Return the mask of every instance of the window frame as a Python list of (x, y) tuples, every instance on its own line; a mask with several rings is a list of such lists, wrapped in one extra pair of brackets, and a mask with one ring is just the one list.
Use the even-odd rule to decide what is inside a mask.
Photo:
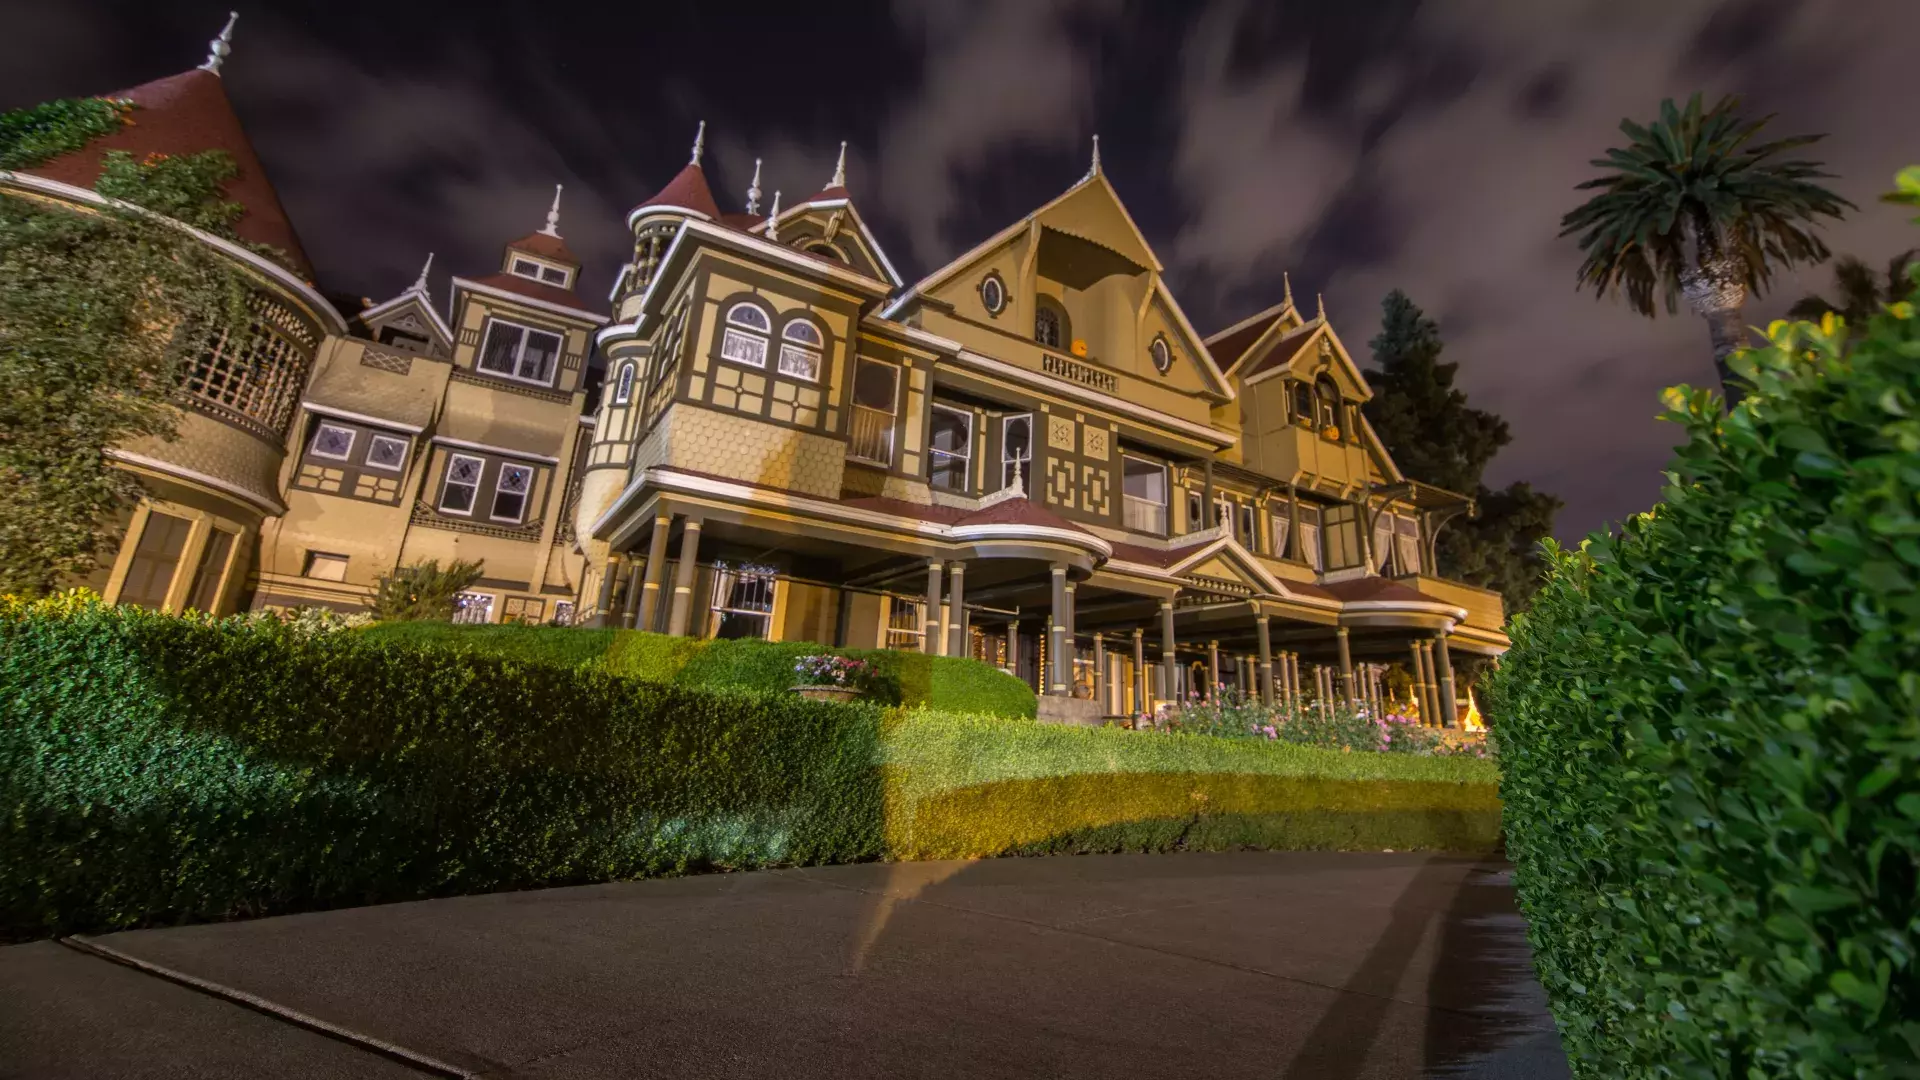
[[(1150, 342), (1148, 350), (1150, 363), (1159, 375), (1163, 376), (1169, 374), (1173, 365), (1174, 358), (1171, 346), (1164, 334), (1159, 334)], [(1165, 357), (1165, 364), (1161, 362), (1160, 356)]]
[[(451, 621), (457, 624), (479, 625), (492, 623), (494, 609), (498, 594), (489, 592), (463, 591), (454, 596), (454, 610)], [(476, 619), (462, 617), (465, 612), (475, 608), (483, 612), (483, 617)]]
[[(450, 452), (443, 472), (441, 490), (436, 502), (436, 512), (449, 516), (473, 517), (478, 500), (478, 492), (485, 477), (487, 459), (476, 455)], [(453, 471), (461, 460), (475, 462), (478, 468), (472, 483), (470, 500), (465, 510), (447, 508), (447, 492), (452, 486), (469, 487), (465, 484), (455, 484), (452, 480)]]
[[(771, 640), (772, 618), (778, 607), (779, 573), (775, 567), (754, 565), (739, 565), (717, 560), (713, 567), (715, 577), (709, 601), (710, 637), (718, 638), (729, 616), (742, 620), (759, 620), (758, 640)], [(764, 587), (765, 608), (732, 606), (735, 590), (755, 585)]]
[(1252, 502), (1243, 502), (1235, 504), (1240, 518), (1236, 526), (1236, 533), (1244, 533), (1244, 537), (1238, 537), (1242, 546), (1251, 551), (1258, 551), (1258, 509)]
[[(552, 388), (559, 371), (566, 343), (565, 333), (537, 327), (497, 316), (488, 315), (480, 346), (474, 357), (474, 370), (479, 373), (531, 385)], [(495, 327), (504, 326), (519, 330), (522, 336), (513, 356), (513, 371), (505, 372), (483, 366), (488, 354), (488, 347)], [(555, 339), (556, 345), (552, 358), (552, 369), (544, 379), (529, 378), (518, 373), (523, 365), (530, 335), (538, 333)]]
[[(1004, 281), (997, 272), (990, 271), (982, 279), (978, 287), (980, 297), (983, 308), (990, 316), (996, 318), (1008, 309), (1008, 292)], [(987, 291), (991, 287), (998, 296), (997, 303), (988, 300)]]
[[(488, 516), (490, 521), (518, 524), (524, 523), (537, 479), (537, 470), (530, 464), (507, 461), (501, 461), (496, 465)], [(516, 470), (526, 473), (525, 490), (517, 493), (502, 491), (502, 484), (510, 472)], [(520, 505), (517, 514), (511, 517), (498, 514), (499, 499), (503, 494), (520, 496)]]
[[(1161, 524), (1158, 530), (1138, 530), (1152, 535), (1165, 536), (1168, 532), (1167, 525), (1170, 514), (1171, 479), (1170, 468), (1166, 462), (1138, 455), (1122, 452), (1121, 456), (1123, 526), (1126, 521), (1125, 511), (1130, 501), (1157, 507)], [(1127, 487), (1129, 477), (1128, 462), (1137, 462), (1149, 466), (1158, 472), (1162, 492), (1159, 503), (1154, 503), (1147, 497), (1133, 495)]]
[[(819, 383), (826, 347), (826, 335), (812, 320), (803, 316), (797, 316), (788, 320), (781, 330), (779, 347), (775, 370), (779, 374), (793, 379)], [(789, 353), (811, 361), (810, 371), (802, 372), (788, 370)], [(796, 328), (812, 334), (815, 340), (811, 342), (793, 336)]]
[[(409, 440), (397, 436), (376, 432), (371, 432), (364, 460), (365, 468), (386, 472), (399, 473), (404, 471), (410, 449)], [(399, 444), (400, 450), (400, 459), (392, 465), (382, 464), (373, 459), (375, 448), (383, 442)]]
[[(301, 574), (302, 579), (337, 582), (345, 582), (350, 564), (351, 556), (311, 549), (306, 551)], [(318, 576), (313, 573), (317, 565), (324, 562), (329, 565), (337, 563), (340, 577), (325, 576)]]
[[(930, 410), (948, 412), (963, 418), (966, 432), (965, 451), (961, 453), (937, 449), (933, 444), (934, 426), (929, 415), (927, 450), (927, 472), (929, 485), (939, 490), (960, 494), (968, 492), (971, 487), (971, 472), (974, 431), (974, 416), (971, 411), (935, 402), (930, 405)], [(941, 459), (949, 461), (955, 458), (961, 459), (961, 483), (957, 488), (943, 486), (935, 481), (935, 461)]]
[[(747, 300), (739, 300), (729, 306), (722, 320), (723, 332), (717, 358), (723, 362), (761, 370), (767, 369), (772, 335), (772, 316), (758, 304)], [(728, 355), (729, 344), (736, 341), (758, 344), (758, 361)], [(764, 321), (760, 326), (735, 318), (743, 310), (750, 310)]]
[(632, 361), (627, 361), (622, 367), (616, 378), (615, 392), (612, 401), (613, 405), (627, 405), (631, 403), (632, 390), (635, 379), (636, 364)]
[[(1026, 466), (1021, 475), (1024, 490), (1031, 492), (1031, 470), (1035, 447), (1035, 433), (1034, 414), (1030, 412), (1003, 415), (1000, 436), (1000, 461), (1001, 483), (996, 490), (1002, 490), (1010, 486), (1012, 481), (1008, 474), (1009, 468), (1018, 462)], [(1008, 457), (1009, 438), (1008, 433), (1014, 421), (1024, 421), (1027, 426), (1027, 451), (1025, 457), (1016, 459)]]
[[(859, 417), (863, 411), (885, 416), (886, 447), (887, 455), (884, 460), (870, 457), (855, 451), (853, 433), (849, 430), (849, 457), (854, 460), (892, 468), (895, 455), (895, 428), (898, 422), (902, 383), (902, 366), (865, 356), (856, 358), (849, 419)], [(860, 374), (869, 365), (888, 369), (892, 378), (889, 408), (884, 411), (874, 406), (863, 404), (858, 398)]]
[(1204, 495), (1200, 490), (1186, 489), (1186, 530), (1188, 534), (1203, 531), (1207, 528)]
[[(313, 437), (310, 441), (307, 452), (309, 457), (319, 458), (324, 460), (346, 462), (351, 461), (359, 432), (354, 428), (346, 426), (321, 418), (316, 424)], [(344, 433), (348, 439), (345, 450), (337, 455), (320, 450), (320, 439), (329, 431)]]

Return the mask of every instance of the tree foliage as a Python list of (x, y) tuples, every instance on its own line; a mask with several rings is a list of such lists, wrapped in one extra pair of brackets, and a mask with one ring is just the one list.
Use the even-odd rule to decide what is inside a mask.
[(1899, 302), (1912, 289), (1908, 273), (1920, 265), (1920, 249), (1910, 249), (1891, 258), (1882, 277), (1858, 257), (1844, 256), (1835, 262), (1833, 269), (1834, 299), (1811, 293), (1795, 303), (1788, 311), (1789, 318), (1818, 322), (1829, 312), (1841, 317), (1855, 336), (1864, 333), (1873, 315), (1877, 314), (1882, 306)]
[(483, 562), (455, 560), (442, 570), (437, 560), (425, 560), (396, 570), (380, 579), (372, 608), (375, 619), (387, 621), (447, 620), (454, 614), (457, 595), (472, 586), (483, 575)]
[(1441, 574), (1501, 592), (1509, 611), (1524, 610), (1539, 580), (1538, 540), (1549, 534), (1561, 501), (1520, 481), (1496, 491), (1481, 482), (1488, 463), (1512, 439), (1505, 421), (1493, 413), (1471, 407), (1454, 382), (1458, 364), (1440, 360), (1443, 347), (1437, 325), (1401, 291), (1395, 290), (1384, 299), (1382, 332), (1370, 343), (1378, 372), (1369, 376), (1378, 391), (1363, 410), (1400, 470), (1412, 479), (1475, 497), (1479, 513), (1471, 519), (1458, 519), (1441, 530), (1435, 544)]
[(92, 139), (116, 131), (128, 122), (133, 106), (130, 102), (98, 98), (62, 99), (0, 114), (0, 169), (11, 170), (27, 168), (80, 148)]

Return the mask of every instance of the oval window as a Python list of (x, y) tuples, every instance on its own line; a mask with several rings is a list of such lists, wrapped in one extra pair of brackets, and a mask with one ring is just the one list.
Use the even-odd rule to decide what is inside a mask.
[(1006, 294), (1004, 285), (997, 274), (990, 274), (980, 284), (980, 293), (983, 304), (989, 313), (998, 316), (1006, 307)]
[(1170, 347), (1165, 338), (1157, 337), (1151, 344), (1149, 350), (1150, 358), (1156, 370), (1163, 375), (1169, 371), (1172, 364), (1173, 357)]

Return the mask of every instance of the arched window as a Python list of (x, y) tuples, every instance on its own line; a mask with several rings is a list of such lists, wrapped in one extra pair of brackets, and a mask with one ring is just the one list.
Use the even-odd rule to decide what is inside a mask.
[(805, 246), (804, 250), (810, 253), (818, 255), (827, 259), (844, 264), (848, 261), (844, 253), (832, 244), (816, 241)]
[(1336, 387), (1330, 378), (1323, 376), (1316, 381), (1316, 426), (1323, 431), (1328, 428), (1338, 428), (1340, 419), (1340, 398)]
[(794, 318), (782, 330), (782, 342), (779, 353), (778, 370), (781, 374), (809, 380), (818, 380), (824, 338), (818, 328), (804, 318)]
[(1043, 302), (1036, 307), (1034, 337), (1037, 342), (1045, 346), (1056, 349), (1061, 348), (1064, 335), (1063, 321), (1057, 309)]
[(754, 303), (743, 301), (732, 306), (726, 314), (726, 326), (720, 350), (723, 359), (744, 365), (765, 368), (771, 322), (767, 313)]
[(629, 403), (635, 374), (635, 365), (631, 363), (623, 365), (617, 378), (614, 400), (614, 404), (625, 405)]

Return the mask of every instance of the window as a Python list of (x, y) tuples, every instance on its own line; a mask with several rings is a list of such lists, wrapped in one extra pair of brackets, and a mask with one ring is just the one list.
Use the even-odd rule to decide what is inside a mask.
[(536, 263), (526, 259), (516, 258), (512, 261), (510, 269), (513, 274), (537, 280), (540, 274), (540, 268)]
[(1343, 570), (1364, 565), (1360, 556), (1358, 528), (1359, 524), (1357, 508), (1353, 505), (1343, 503), (1325, 508), (1322, 513), (1321, 543), (1323, 558), (1323, 570)]
[(1000, 488), (1012, 486), (1017, 476), (1026, 489), (1030, 490), (1030, 471), (1032, 456), (1032, 418), (1030, 414), (1004, 417), (1002, 432), (1002, 474)]
[(787, 324), (782, 333), (782, 340), (777, 367), (781, 374), (817, 381), (822, 356), (823, 340), (820, 331), (809, 321), (795, 319)]
[(1250, 550), (1256, 549), (1258, 544), (1257, 527), (1257, 511), (1252, 504), (1242, 504), (1239, 508), (1240, 521), (1237, 529), (1239, 542)]
[(322, 422), (318, 426), (309, 450), (311, 456), (337, 460), (346, 460), (350, 457), (356, 434), (355, 430), (334, 424)]
[(968, 488), (972, 414), (958, 409), (935, 404), (931, 417), (929, 481), (935, 487), (950, 491), (962, 492)]
[(1277, 558), (1287, 558), (1287, 543), (1291, 529), (1291, 512), (1283, 508), (1270, 515), (1271, 543), (1271, 552)]
[(495, 598), (492, 594), (469, 592), (457, 593), (454, 600), (454, 611), (451, 621), (458, 624), (483, 624), (492, 622), (492, 612)]
[(1159, 535), (1166, 535), (1168, 483), (1166, 466), (1159, 462), (1123, 455), (1123, 523), (1127, 528)]
[(979, 288), (983, 305), (990, 316), (997, 316), (1005, 310), (1007, 302), (1006, 288), (998, 273), (989, 273), (982, 281)]
[(803, 250), (835, 262), (846, 264), (847, 260), (843, 252), (832, 244), (820, 241), (816, 241), (805, 246)]
[(630, 401), (635, 372), (635, 365), (630, 362), (622, 366), (617, 379), (613, 403), (617, 405), (627, 405)]
[(478, 370), (526, 382), (550, 384), (562, 341), (559, 335), (492, 318), (489, 323), (477, 364)]
[(378, 343), (394, 346), (406, 352), (426, 352), (429, 344), (429, 339), (422, 335), (412, 333), (390, 326), (382, 326), (378, 333)]
[(1164, 336), (1156, 336), (1149, 348), (1149, 355), (1155, 369), (1162, 375), (1166, 374), (1170, 369), (1173, 358), (1170, 346)]
[(1317, 382), (1315, 395), (1317, 409), (1315, 415), (1317, 426), (1323, 430), (1330, 427), (1337, 428), (1339, 423), (1339, 398), (1336, 388), (1330, 379), (1323, 377)]
[(894, 427), (898, 385), (898, 367), (863, 358), (858, 361), (853, 390), (854, 404), (849, 452), (852, 457), (890, 467), (893, 460)]
[(533, 476), (533, 468), (524, 465), (502, 464), (499, 468), (494, 487), (494, 495), (490, 516), (493, 520), (517, 523), (523, 519)]
[(407, 440), (392, 436), (375, 434), (371, 438), (366, 457), (366, 463), (369, 468), (387, 471), (400, 471), (404, 465), (407, 454), (408, 445)]
[(1423, 572), (1419, 522), (1417, 518), (1411, 515), (1396, 516), (1394, 542), (1394, 555), (1397, 572), (1401, 574), (1417, 574)]
[(1204, 522), (1203, 498), (1201, 493), (1196, 490), (1187, 492), (1186, 531), (1190, 533), (1201, 531), (1206, 527)]
[(775, 570), (771, 567), (715, 562), (711, 637), (727, 639), (768, 637), (774, 604)]
[(476, 497), (484, 462), (481, 458), (458, 454), (452, 454), (449, 459), (438, 508), (443, 513), (465, 515), (471, 515)]
[(303, 576), (312, 579), (339, 582), (345, 582), (349, 560), (349, 556), (310, 551), (306, 555)]
[(218, 528), (210, 530), (197, 567), (188, 602), (190, 608), (211, 613), (216, 612), (226, 575), (228, 558), (233, 546), (234, 534)]
[(1310, 426), (1313, 415), (1313, 396), (1311, 388), (1305, 382), (1291, 382), (1292, 418), (1293, 423)]
[(571, 626), (575, 624), (576, 618), (576, 604), (572, 601), (559, 600), (555, 602), (552, 624), (562, 626)]
[(902, 597), (888, 595), (886, 599), (888, 603), (888, 615), (885, 648), (897, 650), (919, 651), (922, 644), (922, 616), (923, 602)]
[(726, 317), (727, 322), (720, 350), (722, 358), (732, 362), (755, 367), (765, 368), (768, 345), (767, 335), (770, 331), (770, 319), (764, 311), (752, 303), (742, 302), (731, 307)]
[(191, 522), (185, 518), (153, 510), (148, 515), (122, 583), (119, 602), (156, 609), (164, 605), (191, 528)]
[(1036, 309), (1034, 337), (1036, 342), (1051, 348), (1060, 348), (1063, 337), (1062, 321), (1056, 310), (1043, 304)]
[(505, 600), (502, 612), (502, 623), (513, 623), (538, 624), (543, 620), (545, 609), (545, 600), (535, 597), (509, 597)]
[(1320, 513), (1318, 508), (1301, 506), (1299, 510), (1300, 524), (1299, 546), (1301, 559), (1311, 568), (1317, 571), (1322, 567), (1320, 544)]
[(551, 267), (543, 267), (540, 272), (540, 277), (543, 282), (564, 287), (567, 280), (567, 274), (565, 270)]

